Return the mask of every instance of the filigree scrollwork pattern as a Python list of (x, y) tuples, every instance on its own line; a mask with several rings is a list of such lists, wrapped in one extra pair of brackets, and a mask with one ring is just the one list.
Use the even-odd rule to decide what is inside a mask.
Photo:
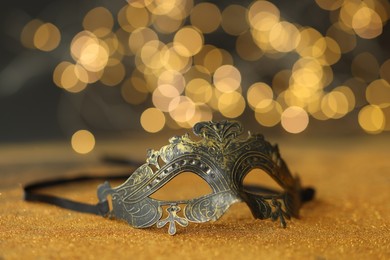
[(201, 222), (214, 221), (221, 217), (224, 213), (230, 206), (232, 204), (240, 200), (228, 192), (222, 192), (220, 193), (207, 195), (197, 199), (192, 200), (185, 208), (185, 216), (189, 221), (201, 223)]
[[(176, 233), (175, 222), (182, 226), (187, 226), (189, 222), (202, 222), (218, 220), (232, 204), (239, 201), (247, 202), (255, 218), (280, 220), (282, 227), (286, 226), (285, 220), (293, 216), (297, 216), (300, 205), (300, 189), (299, 179), (293, 177), (281, 157), (277, 145), (273, 146), (265, 140), (261, 134), (252, 135), (250, 132), (247, 137), (242, 139), (238, 136), (244, 131), (238, 122), (221, 121), (223, 122), (201, 122), (196, 124), (193, 129), (195, 135), (200, 137), (200, 141), (193, 141), (187, 134), (169, 139), (169, 144), (156, 151), (149, 150), (147, 156), (146, 163), (141, 166), (120, 186), (112, 188), (106, 183), (98, 187), (98, 196), (100, 201), (104, 201), (111, 195), (112, 207), (111, 215), (119, 219), (125, 220), (132, 226), (141, 228), (156, 225), (162, 227), (169, 223), (168, 233), (172, 235)], [(153, 199), (149, 197), (181, 172), (192, 172), (204, 179), (210, 186), (212, 193), (201, 197), (188, 200), (174, 201), (165, 201)], [(275, 193), (264, 196), (247, 192), (242, 182), (251, 169), (260, 168), (266, 172), (284, 189), (284, 193)], [(161, 220), (163, 206), (167, 206), (168, 217)], [(180, 210), (179, 204), (184, 206), (182, 218), (177, 215)]]

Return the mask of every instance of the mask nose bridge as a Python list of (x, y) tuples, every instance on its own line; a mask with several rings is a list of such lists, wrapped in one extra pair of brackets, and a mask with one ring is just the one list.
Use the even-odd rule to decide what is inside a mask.
[(191, 167), (189, 170), (200, 177), (205, 180), (210, 187), (214, 193), (231, 190), (229, 185), (230, 181), (225, 177), (227, 176), (223, 169), (217, 166), (218, 165), (208, 158), (202, 155), (195, 155), (196, 158), (203, 164), (205, 169), (201, 169), (203, 168), (198, 166), (196, 167)]

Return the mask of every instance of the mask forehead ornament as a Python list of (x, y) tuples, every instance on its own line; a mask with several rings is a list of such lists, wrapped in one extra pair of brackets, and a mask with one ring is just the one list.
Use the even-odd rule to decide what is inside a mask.
[[(279, 219), (282, 227), (286, 227), (286, 218), (297, 217), (302, 203), (312, 198), (313, 194), (307, 195), (309, 189), (301, 189), (299, 177), (293, 177), (279, 153), (278, 147), (267, 142), (261, 134), (250, 134), (244, 138), (239, 138), (243, 131), (241, 124), (234, 121), (224, 121), (220, 122), (200, 122), (193, 127), (193, 131), (199, 140), (192, 140), (187, 134), (171, 138), (168, 144), (157, 151), (149, 150), (146, 163), (140, 166), (123, 184), (113, 188), (106, 182), (98, 187), (98, 197), (101, 204), (111, 197), (112, 207), (109, 216), (127, 221), (131, 226), (138, 228), (145, 228), (155, 225), (159, 228), (169, 224), (168, 233), (173, 236), (176, 232), (176, 224), (185, 227), (191, 222), (199, 223), (218, 220), (233, 203), (243, 201), (248, 205), (255, 218), (275, 220)], [(192, 172), (206, 181), (212, 190), (210, 194), (187, 200), (168, 201), (151, 198), (151, 195), (161, 188), (176, 176), (184, 172)], [(244, 177), (252, 170), (257, 168), (263, 170), (277, 183), (281, 186), (284, 192), (277, 192), (267, 189), (258, 188), (258, 192), (253, 192), (243, 184)], [(168, 216), (163, 218), (163, 208), (167, 211)]]

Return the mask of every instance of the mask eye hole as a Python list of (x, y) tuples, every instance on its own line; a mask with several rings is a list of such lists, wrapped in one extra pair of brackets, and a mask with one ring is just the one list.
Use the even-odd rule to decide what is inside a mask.
[(158, 200), (168, 201), (187, 200), (192, 199), (206, 195), (211, 194), (212, 190), (206, 181), (202, 178), (192, 172), (183, 172), (178, 175), (171, 180), (158, 190), (149, 196), (150, 198)]
[[(263, 170), (259, 169), (253, 169), (246, 175), (243, 181), (244, 188), (247, 192), (263, 195), (268, 194), (270, 193), (266, 191), (266, 189), (270, 189), (279, 193), (283, 191), (283, 189), (276, 181), (272, 179), (268, 173)], [(265, 189), (259, 189), (258, 187), (267, 188)]]

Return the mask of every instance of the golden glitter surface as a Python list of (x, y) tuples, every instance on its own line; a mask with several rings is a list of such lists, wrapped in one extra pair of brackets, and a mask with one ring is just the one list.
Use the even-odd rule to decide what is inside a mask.
[[(277, 140), (284, 158), (293, 172), (298, 172), (304, 185), (314, 186), (317, 191), (315, 200), (304, 205), (301, 211), (301, 218), (288, 221), (286, 230), (281, 228), (277, 222), (254, 219), (246, 205), (242, 203), (234, 204), (219, 221), (201, 224), (191, 224), (186, 228), (179, 228), (176, 236), (170, 236), (163, 230), (155, 228), (135, 229), (123, 222), (105, 219), (98, 216), (74, 212), (45, 204), (24, 202), (21, 185), (27, 182), (84, 172), (102, 174), (123, 171), (123, 167), (106, 166), (98, 162), (96, 154), (80, 155), (73, 153), (67, 145), (62, 143), (32, 144), (21, 146), (11, 145), (0, 148), (0, 162), (2, 181), (0, 185), (0, 259), (44, 259), (51, 258), (86, 259), (134, 259), (318, 259), (390, 259), (390, 186), (389, 135), (352, 137), (322, 140), (306, 138), (284, 139)], [(123, 142), (108, 142), (97, 147), (97, 151), (134, 156), (138, 159), (148, 145), (164, 144), (164, 140), (150, 140), (134, 138), (131, 147)], [(86, 202), (96, 202), (96, 181), (48, 189), (44, 192)], [(169, 193), (177, 192), (172, 189), (165, 189)]]

